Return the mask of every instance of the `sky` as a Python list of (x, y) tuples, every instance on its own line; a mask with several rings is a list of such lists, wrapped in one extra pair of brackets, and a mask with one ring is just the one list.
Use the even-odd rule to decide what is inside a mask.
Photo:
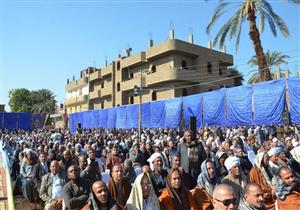
[[(63, 103), (66, 98), (65, 87), (67, 79), (72, 79), (73, 75), (78, 79), (81, 71), (89, 66), (103, 67), (106, 59), (109, 63), (117, 58), (118, 54), (125, 55), (125, 48), (132, 47), (132, 54), (145, 50), (150, 36), (156, 44), (168, 39), (169, 29), (173, 28), (175, 32), (175, 38), (187, 41), (190, 31), (194, 36), (194, 43), (201, 46), (207, 47), (209, 38), (205, 32), (206, 27), (219, 1), (190, 0), (174, 1), (147, 1), (143, 0), (119, 1), (83, 0), (79, 1), (63, 0), (50, 1), (38, 0), (0, 0), (0, 103), (6, 105), (6, 111), (9, 111), (8, 100), (8, 90), (19, 88), (26, 88), (30, 90), (36, 90), (44, 88), (52, 90), (58, 103)], [(281, 1), (273, 0), (271, 3), (275, 12), (284, 19), (289, 29), (291, 35), (285, 39), (279, 32), (276, 38), (272, 35), (267, 23), (261, 39), (264, 50), (279, 51), (290, 56), (288, 65), (281, 66), (289, 69), (292, 73), (299, 72), (300, 62), (300, 6)], [(227, 53), (232, 54), (234, 58), (234, 63), (247, 80), (250, 76), (254, 69), (247, 65), (247, 61), (255, 53), (248, 35), (248, 26), (245, 22), (239, 46), (237, 53), (234, 47), (234, 39), (230, 42), (226, 42)], [(210, 36), (212, 40), (218, 29), (226, 21), (229, 16), (225, 15), (216, 24)], [(231, 1), (237, 6), (242, 1)], [(235, 11), (234, 6), (229, 14)]]

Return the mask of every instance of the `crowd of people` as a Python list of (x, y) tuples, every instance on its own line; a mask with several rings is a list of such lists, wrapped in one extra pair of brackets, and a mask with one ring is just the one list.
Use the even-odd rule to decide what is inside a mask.
[(225, 209), (238, 210), (296, 210), (300, 205), (300, 129), (295, 125), (270, 125), (266, 126), (208, 127), (200, 128), (196, 131), (180, 129), (143, 129), (140, 136), (135, 129), (127, 130), (105, 129), (78, 129), (74, 134), (66, 129), (37, 129), (27, 132), (21, 130), (9, 131), (2, 130), (0, 134), (3, 147), (10, 159), (11, 170), (11, 176), (15, 183), (13, 191), (14, 195), (21, 195), (30, 202), (41, 204), (45, 210), (96, 210), (101, 209), (126, 210), (213, 210), (221, 210)]

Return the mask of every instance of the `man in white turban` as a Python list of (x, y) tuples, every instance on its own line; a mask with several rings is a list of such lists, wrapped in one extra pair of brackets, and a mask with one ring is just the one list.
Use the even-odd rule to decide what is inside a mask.
[(242, 197), (244, 189), (247, 184), (247, 179), (242, 170), (240, 162), (240, 159), (234, 156), (230, 156), (232, 157), (228, 157), (225, 161), (225, 166), (227, 169), (229, 173), (228, 175), (223, 178), (222, 183), (225, 183), (231, 185), (234, 189), (238, 199)]
[(270, 158), (269, 161), (269, 165), (271, 169), (271, 173), (276, 175), (277, 177), (280, 166), (278, 164), (278, 155), (279, 155), (281, 150), (280, 147), (274, 147), (270, 149), (267, 153)]
[(163, 158), (161, 154), (159, 153), (153, 153), (149, 159), (148, 160), (149, 164), (150, 163), (151, 172), (150, 173), (150, 178), (153, 184), (154, 190), (157, 197), (159, 197), (162, 191), (166, 186), (167, 174), (168, 174), (166, 170), (162, 169), (164, 168)]

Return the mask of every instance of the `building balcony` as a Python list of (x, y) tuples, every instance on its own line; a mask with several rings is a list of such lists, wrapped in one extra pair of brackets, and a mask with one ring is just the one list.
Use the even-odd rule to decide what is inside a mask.
[(81, 87), (87, 85), (88, 83), (88, 77), (82, 77), (84, 78), (79, 78), (81, 79), (77, 80), (77, 85)]
[(92, 92), (90, 92), (89, 96), (89, 100), (90, 99), (93, 100), (91, 99), (101, 98), (101, 90), (95, 90)]
[(124, 68), (136, 65), (142, 63), (146, 61), (146, 60), (145, 56), (146, 58), (145, 52), (140, 52), (138, 53), (125, 58), (122, 60), (121, 61), (121, 67)]
[(112, 88), (111, 83), (107, 84), (106, 83), (106, 87), (102, 89), (101, 90), (101, 97), (107, 96), (112, 94)]
[(80, 96), (72, 97), (66, 100), (65, 104), (66, 106), (70, 106), (81, 103), (87, 103), (88, 99), (88, 95), (82, 95)]
[(90, 75), (90, 79), (89, 77), (90, 81), (94, 81), (102, 78), (101, 75), (101, 69), (99, 72), (99, 70), (91, 74)]
[(87, 95), (79, 95), (81, 96), (77, 96), (77, 103), (86, 103), (88, 100), (89, 96)]
[[(161, 83), (168, 82), (177, 81), (192, 82), (194, 83), (195, 82), (199, 83), (202, 79), (201, 78), (201, 73), (200, 71), (186, 70), (183, 69), (181, 70), (167, 69), (169, 70), (163, 70), (163, 72), (156, 72), (145, 76), (145, 86), (149, 86)], [(215, 78), (213, 75), (212, 78)], [(202, 76), (203, 78), (203, 74), (202, 72)], [(207, 80), (207, 75), (206, 78)]]
[[(138, 77), (128, 80), (122, 82), (121, 85), (121, 91), (126, 91), (131, 90), (133, 89), (135, 85), (140, 86), (140, 81), (141, 81), (139, 77)], [(160, 76), (161, 78), (161, 75)]]
[(73, 98), (70, 98), (65, 101), (65, 105), (68, 106), (72, 106), (70, 105), (76, 104), (76, 97), (71, 97)]
[(107, 66), (109, 67), (106, 67), (102, 69), (101, 70), (101, 76), (103, 77), (108, 75), (112, 73), (112, 66)]
[(80, 78), (79, 80), (72, 81), (68, 84), (65, 87), (66, 92), (70, 92), (74, 90), (78, 89), (88, 84), (88, 77), (82, 77), (84, 78)]

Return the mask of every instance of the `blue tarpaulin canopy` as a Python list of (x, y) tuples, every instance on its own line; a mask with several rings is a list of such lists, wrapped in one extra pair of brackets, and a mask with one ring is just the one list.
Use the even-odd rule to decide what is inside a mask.
[(159, 101), (151, 102), (151, 127), (154, 128), (163, 128), (165, 124), (165, 100), (161, 100), (163, 101)]
[(231, 88), (226, 89), (226, 93), (227, 121), (227, 125), (229, 126), (246, 125), (251, 125), (252, 123), (252, 86), (242, 86)]
[(225, 89), (223, 88), (219, 90), (206, 93), (203, 94), (203, 117), (204, 125), (220, 125), (224, 126), (226, 125), (225, 112)]
[(182, 108), (182, 98), (180, 97), (178, 98), (176, 98), (168, 100), (165, 101), (165, 110), (166, 114), (165, 121), (165, 126), (163, 127), (170, 128), (175, 128), (179, 127), (180, 123), (181, 112)]
[(258, 83), (253, 86), (254, 113), (254, 124), (257, 125), (264, 125), (262, 124), (268, 125), (271, 123), (276, 124), (283, 123), (282, 114), (284, 109), (285, 97), (285, 82), (284, 78), (279, 80), (266, 82), (262, 83)]
[(194, 95), (188, 96), (183, 97), (183, 101), (184, 117), (184, 122), (186, 127), (189, 127), (189, 118), (193, 116), (197, 117), (196, 118), (196, 124), (198, 128), (202, 126), (202, 94), (198, 94)]
[(298, 125), (300, 125), (300, 78), (288, 78), (288, 93), (290, 104), (290, 110), (291, 122), (295, 123)]

